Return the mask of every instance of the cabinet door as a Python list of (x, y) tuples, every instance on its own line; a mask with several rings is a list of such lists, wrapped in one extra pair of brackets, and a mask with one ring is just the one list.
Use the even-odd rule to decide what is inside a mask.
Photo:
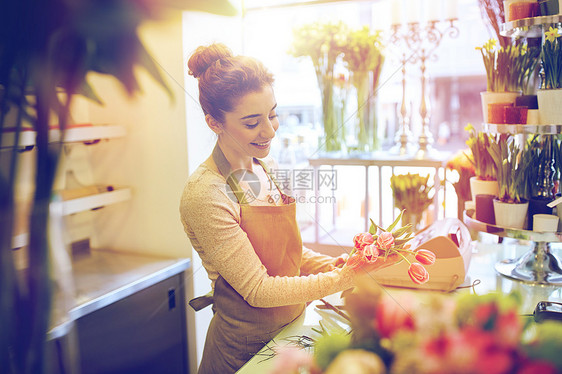
[(85, 316), (77, 320), (81, 367), (82, 374), (168, 373), (172, 374), (187, 373), (187, 347), (185, 313), (185, 300), (183, 290), (183, 275), (179, 274)]

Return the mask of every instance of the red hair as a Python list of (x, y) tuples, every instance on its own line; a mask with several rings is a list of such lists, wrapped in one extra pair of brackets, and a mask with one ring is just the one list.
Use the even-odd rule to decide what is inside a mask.
[(205, 115), (209, 114), (219, 122), (224, 121), (224, 113), (232, 111), (240, 98), (251, 92), (257, 92), (267, 85), (272, 85), (274, 80), (273, 76), (265, 66), (255, 58), (244, 56), (234, 56), (228, 47), (220, 43), (216, 43), (209, 46), (201, 46), (197, 48), (188, 61), (189, 73), (199, 80), (199, 102)]

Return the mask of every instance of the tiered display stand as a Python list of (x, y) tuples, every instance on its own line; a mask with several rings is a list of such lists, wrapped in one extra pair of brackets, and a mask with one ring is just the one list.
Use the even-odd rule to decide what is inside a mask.
[[(475, 219), (473, 210), (466, 210), (464, 214), (464, 221), (470, 229), (503, 237), (531, 241), (533, 244), (528, 252), (518, 258), (503, 260), (495, 264), (495, 270), (500, 274), (508, 278), (528, 283), (544, 285), (562, 285), (562, 264), (560, 260), (552, 250), (553, 243), (562, 243), (562, 232), (538, 232), (497, 226), (482, 222)], [(501, 27), (502, 35), (512, 37), (543, 37), (544, 33), (549, 27), (562, 28), (562, 15), (529, 18), (505, 23)], [(496, 134), (501, 133), (516, 135), (520, 134), (527, 135), (537, 134), (545, 137), (545, 144), (552, 143), (554, 136), (562, 133), (562, 124), (541, 125), (483, 124), (483, 131)], [(542, 169), (552, 169), (551, 157), (547, 157), (548, 165)], [(552, 173), (542, 177), (547, 181), (552, 178)], [(554, 151), (549, 146), (548, 152)]]

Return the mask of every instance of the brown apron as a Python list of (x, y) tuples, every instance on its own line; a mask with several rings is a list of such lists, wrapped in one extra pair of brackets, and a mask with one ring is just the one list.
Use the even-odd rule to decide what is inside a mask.
[[(215, 374), (234, 373), (250, 359), (284, 327), (298, 317), (304, 309), (305, 305), (301, 304), (269, 308), (259, 308), (250, 306), (237, 291), (219, 275), (214, 288), (214, 314), (207, 333), (202, 360), (199, 369), (199, 373), (211, 373)], [(294, 200), (281, 192), (285, 204), (280, 206), (254, 206), (248, 205), (235, 179), (230, 177), (226, 180), (239, 201), (241, 210), (240, 226), (247, 235), (254, 249), (270, 276), (299, 276), (302, 256), (302, 242), (296, 219), (296, 208)], [(230, 175), (230, 166), (223, 153), (217, 145), (213, 151), (213, 159), (222, 175), (226, 178)], [(265, 171), (269, 174), (264, 164), (260, 162)]]

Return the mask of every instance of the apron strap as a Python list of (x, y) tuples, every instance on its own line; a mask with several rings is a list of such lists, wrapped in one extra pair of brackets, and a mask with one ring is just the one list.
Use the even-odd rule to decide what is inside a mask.
[[(248, 204), (248, 201), (244, 192), (240, 186), (238, 181), (232, 171), (229, 163), (217, 143), (214, 148), (212, 154), (213, 159), (222, 176), (225, 177), (227, 183), (237, 199), (239, 204)], [(269, 170), (266, 164), (261, 159), (254, 158), (262, 167), (266, 173), (266, 174), (274, 184), (282, 196), (286, 196)]]
[(222, 176), (225, 177), (227, 183), (237, 199), (239, 204), (248, 204), (246, 197), (235, 176), (231, 172), (231, 167), (229, 163), (224, 154), (220, 148), (217, 143), (214, 148), (212, 154), (213, 159)]

